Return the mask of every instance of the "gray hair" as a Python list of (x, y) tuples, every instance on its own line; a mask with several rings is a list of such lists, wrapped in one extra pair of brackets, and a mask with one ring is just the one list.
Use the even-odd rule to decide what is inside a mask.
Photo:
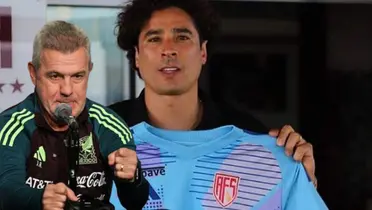
[(34, 39), (33, 48), (32, 63), (37, 71), (40, 67), (41, 57), (42, 50), (47, 49), (55, 50), (64, 53), (70, 53), (74, 52), (80, 48), (84, 47), (86, 51), (89, 58), (89, 63), (91, 62), (90, 43), (89, 39), (83, 30), (77, 26), (71, 23), (64, 21), (59, 20), (55, 21), (52, 21), (44, 25), (42, 29), (38, 32)]

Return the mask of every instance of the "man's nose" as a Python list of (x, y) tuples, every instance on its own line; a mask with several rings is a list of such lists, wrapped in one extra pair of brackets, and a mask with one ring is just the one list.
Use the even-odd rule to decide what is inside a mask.
[(178, 53), (176, 52), (178, 51), (172, 50), (166, 50), (162, 52), (162, 56), (165, 57), (176, 57)]
[(62, 82), (60, 85), (60, 92), (62, 96), (67, 97), (71, 95), (72, 95), (73, 89), (73, 85), (71, 81), (71, 79), (72, 78), (66, 77)]
[(175, 45), (173, 42), (174, 41), (167, 41), (163, 43), (162, 57), (176, 57), (178, 55), (178, 51), (176, 50)]

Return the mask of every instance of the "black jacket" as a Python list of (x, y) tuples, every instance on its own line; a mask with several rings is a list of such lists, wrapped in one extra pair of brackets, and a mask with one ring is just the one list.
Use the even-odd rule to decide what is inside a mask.
[[(267, 134), (269, 130), (267, 127), (254, 117), (251, 115), (239, 112), (229, 108), (219, 105), (215, 103), (209, 98), (207, 94), (200, 90), (198, 94), (200, 99), (203, 104), (203, 115), (200, 123), (196, 128), (196, 130), (201, 130), (210, 129), (226, 125), (234, 125), (243, 129), (258, 133), (263, 133)], [(110, 106), (109, 107), (125, 120), (130, 127), (135, 125), (144, 121), (150, 123), (149, 121), (147, 109), (145, 104), (144, 95), (144, 91), (142, 91), (138, 98), (124, 101), (116, 103)]]

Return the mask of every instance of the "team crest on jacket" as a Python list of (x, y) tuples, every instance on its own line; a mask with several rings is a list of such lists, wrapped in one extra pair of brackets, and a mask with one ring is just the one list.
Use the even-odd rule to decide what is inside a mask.
[(80, 165), (95, 164), (97, 163), (97, 156), (96, 156), (94, 147), (93, 142), (93, 137), (92, 133), (89, 134), (91, 135), (80, 138), (81, 152), (80, 150), (79, 159), (79, 163)]
[(216, 173), (214, 178), (213, 193), (214, 196), (217, 201), (221, 206), (225, 207), (233, 203), (237, 196), (240, 177), (236, 176), (219, 173)]

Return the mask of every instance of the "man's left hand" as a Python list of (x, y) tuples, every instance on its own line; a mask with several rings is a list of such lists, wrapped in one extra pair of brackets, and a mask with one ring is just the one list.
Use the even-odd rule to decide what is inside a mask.
[(125, 148), (121, 148), (111, 153), (108, 157), (109, 164), (110, 166), (114, 166), (114, 171), (116, 176), (119, 178), (133, 181), (134, 180), (137, 167), (137, 156), (135, 151)]
[(317, 188), (317, 180), (315, 174), (315, 162), (313, 152), (313, 148), (311, 144), (305, 141), (299, 133), (295, 132), (293, 128), (289, 125), (285, 125), (281, 130), (275, 129), (270, 130), (269, 135), (274, 136), (272, 137), (277, 137), (277, 144), (280, 146), (285, 146), (285, 151), (288, 156), (293, 155), (294, 160), (301, 161), (308, 175)]

